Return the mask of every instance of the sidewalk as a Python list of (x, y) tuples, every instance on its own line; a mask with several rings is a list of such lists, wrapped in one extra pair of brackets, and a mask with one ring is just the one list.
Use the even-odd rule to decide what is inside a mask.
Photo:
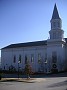
[(29, 83), (42, 82), (47, 80), (44, 78), (29, 78), (31, 79), (23, 78), (2, 78), (0, 81), (1, 82), (13, 82), (11, 81), (16, 82), (24, 82)]

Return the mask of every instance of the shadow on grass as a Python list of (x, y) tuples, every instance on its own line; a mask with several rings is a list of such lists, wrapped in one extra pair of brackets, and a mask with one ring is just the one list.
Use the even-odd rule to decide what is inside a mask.
[(15, 82), (19, 80), (13, 80), (9, 79), (11, 80), (0, 80), (0, 82)]
[(35, 83), (35, 81), (33, 81), (30, 79), (31, 80), (25, 79), (26, 80), (14, 79), (6, 79), (4, 80), (0, 80), (0, 82), (19, 82), (30, 83)]

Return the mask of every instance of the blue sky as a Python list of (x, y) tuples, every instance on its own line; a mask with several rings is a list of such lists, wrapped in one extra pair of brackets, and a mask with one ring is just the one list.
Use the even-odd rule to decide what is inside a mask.
[[(38, 41), (48, 39), (49, 35), (48, 33), (50, 29), (50, 20), (52, 16), (54, 5), (56, 3), (58, 10), (60, 16), (62, 20), (62, 29), (65, 31), (64, 36), (65, 37), (67, 37), (67, 18), (66, 20), (67, 16), (67, 0), (0, 0), (0, 49), (10, 44), (16, 43), (20, 43), (34, 41)], [(0, 54), (1, 56), (1, 51)]]

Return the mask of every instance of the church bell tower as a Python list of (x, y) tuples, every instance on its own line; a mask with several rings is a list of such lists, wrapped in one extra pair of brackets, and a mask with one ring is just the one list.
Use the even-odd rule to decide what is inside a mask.
[(62, 21), (60, 17), (59, 16), (59, 15), (56, 4), (55, 4), (53, 12), (52, 17), (50, 21), (51, 25), (51, 30), (49, 31), (50, 37), (50, 39), (54, 39), (52, 40), (57, 39), (63, 39), (64, 37), (64, 31), (62, 29)]
[(55, 3), (54, 8), (51, 20), (50, 19), (51, 26), (51, 30), (49, 32), (50, 37), (51, 38), (47, 39), (47, 63), (48, 61), (47, 66), (47, 68), (48, 66), (47, 71), (50, 72), (57, 70), (55, 71), (60, 71), (63, 70), (59, 67), (61, 67), (60, 64), (63, 65), (63, 61), (65, 60), (65, 53), (64, 55), (65, 51), (64, 47), (65, 45), (64, 32), (62, 29), (62, 21), (59, 15), (56, 4)]

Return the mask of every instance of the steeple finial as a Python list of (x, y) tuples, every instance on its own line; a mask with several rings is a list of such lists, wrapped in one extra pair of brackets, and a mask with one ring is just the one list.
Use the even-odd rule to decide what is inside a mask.
[(53, 12), (52, 19), (60, 19), (57, 8), (56, 3), (55, 4)]

